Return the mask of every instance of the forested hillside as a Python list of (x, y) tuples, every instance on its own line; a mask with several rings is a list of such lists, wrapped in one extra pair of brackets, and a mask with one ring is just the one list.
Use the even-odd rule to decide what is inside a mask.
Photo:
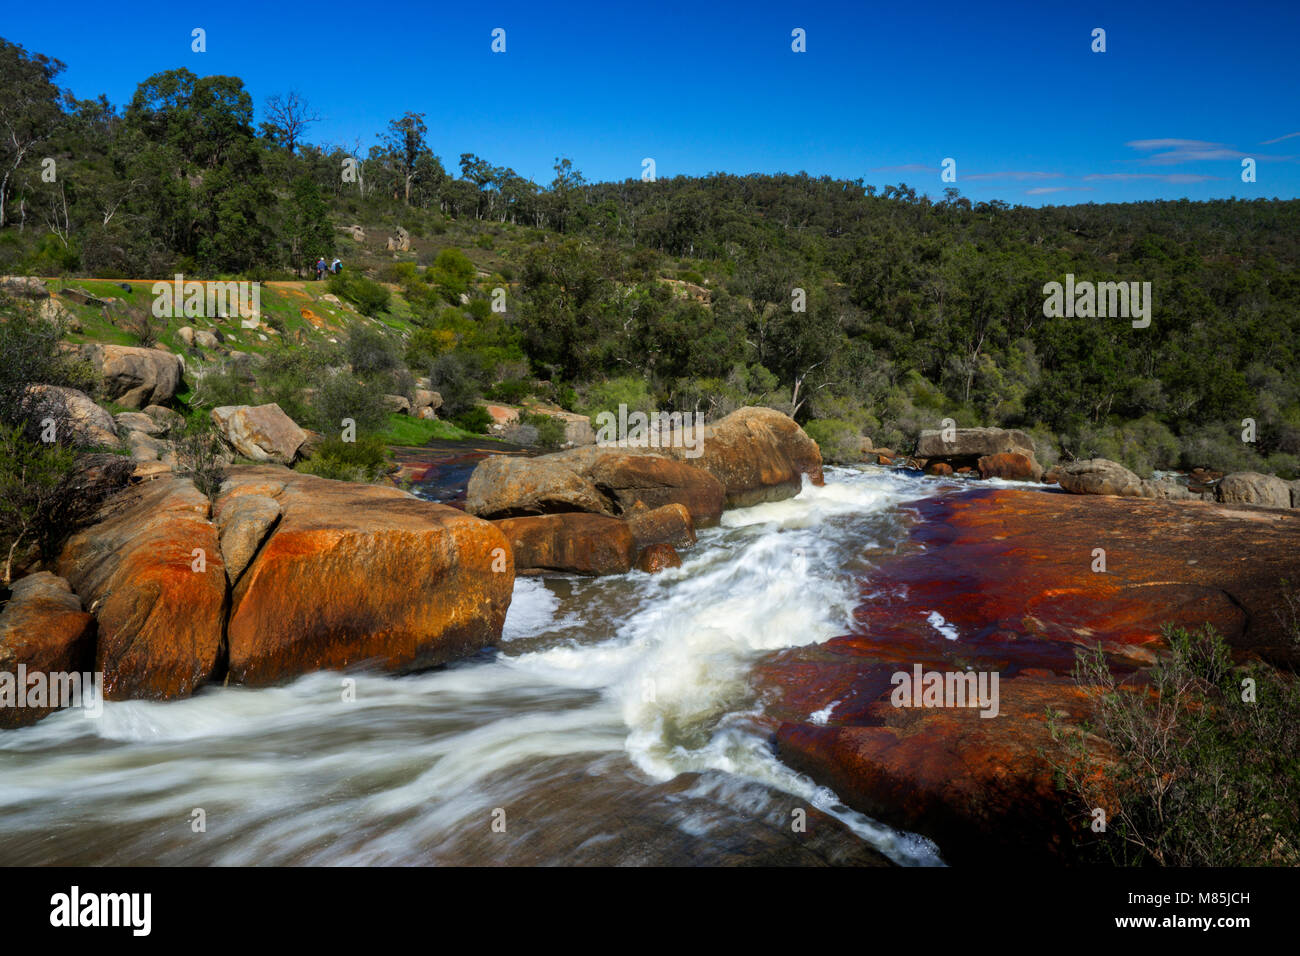
[[(583, 413), (613, 406), (720, 412), (754, 401), (790, 410), (832, 457), (854, 458), (859, 436), (905, 451), (919, 430), (951, 417), (960, 425), (1020, 426), (1034, 435), (1044, 465), (1060, 456), (1113, 458), (1142, 472), (1178, 466), (1260, 470), (1294, 478), (1300, 465), (1300, 376), (1296, 375), (1300, 306), (1300, 201), (1163, 202), (1035, 208), (968, 201), (951, 187), (937, 200), (905, 185), (883, 187), (810, 175), (730, 175), (588, 184), (572, 160), (556, 158), (554, 181), (541, 185), (438, 140), (436, 118), (407, 112), (363, 144), (313, 143), (310, 95), (283, 93), (258, 110), (240, 79), (175, 70), (144, 78), (128, 104), (78, 99), (58, 86), (61, 64), (0, 39), (0, 273), (101, 278), (301, 278), (318, 257), (342, 256), (348, 270), (334, 287), (361, 312), (377, 317), (400, 302), (403, 315), (380, 364), (387, 375), (399, 363), (466, 405), (477, 395), (542, 395)], [(1126, 318), (1047, 318), (1042, 287), (1069, 274), (1080, 280), (1152, 283), (1151, 323), (1138, 329)], [(256, 373), (227, 369), (232, 389), (255, 387)], [(1242, 441), (1243, 419), (1256, 421), (1257, 442)]]

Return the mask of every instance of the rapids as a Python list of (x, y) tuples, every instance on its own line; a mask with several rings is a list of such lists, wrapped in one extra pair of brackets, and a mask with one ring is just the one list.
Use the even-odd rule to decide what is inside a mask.
[[(959, 485), (866, 467), (827, 470), (825, 487), (808, 486), (794, 499), (727, 512), (720, 527), (703, 530), (677, 570), (602, 578), (519, 578), (500, 646), (442, 669), (406, 676), (318, 673), (277, 688), (208, 687), (189, 701), (107, 703), (98, 720), (65, 710), (32, 727), (0, 734), (0, 864), (583, 864), (864, 863), (939, 864), (939, 849), (921, 837), (892, 830), (841, 805), (833, 794), (779, 763), (769, 741), (775, 728), (749, 678), (753, 664), (768, 653), (844, 634), (871, 567), (865, 552), (904, 540), (908, 502)], [(791, 822), (799, 808), (808, 812), (808, 834), (793, 833)]]

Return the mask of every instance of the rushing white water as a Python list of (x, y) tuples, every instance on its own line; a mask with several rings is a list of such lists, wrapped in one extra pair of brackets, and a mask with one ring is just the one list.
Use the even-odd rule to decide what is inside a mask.
[(806, 486), (798, 498), (725, 513), (722, 527), (704, 530), (677, 570), (600, 579), (519, 578), (500, 648), (440, 670), (411, 676), (315, 674), (272, 689), (209, 688), (186, 702), (108, 702), (99, 720), (64, 711), (31, 728), (0, 734), (0, 863), (473, 863), (730, 861), (759, 839), (775, 847), (773, 832), (788, 830), (789, 807), (813, 807), (835, 818), (843, 840), (863, 842), (898, 863), (935, 864), (939, 854), (930, 842), (886, 828), (840, 805), (833, 794), (791, 771), (775, 757), (750, 674), (754, 662), (774, 650), (825, 640), (846, 631), (863, 576), (869, 573), (862, 552), (900, 539), (899, 503), (934, 492), (936, 485), (876, 469), (828, 470), (826, 487)]

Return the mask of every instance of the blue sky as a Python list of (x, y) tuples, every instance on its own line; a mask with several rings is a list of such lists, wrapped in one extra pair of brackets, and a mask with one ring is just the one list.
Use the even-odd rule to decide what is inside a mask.
[[(658, 175), (806, 171), (880, 184), (905, 182), (922, 192), (941, 196), (940, 162), (953, 157), (962, 195), (1034, 205), (1147, 199), (1300, 196), (1300, 2), (1033, 2), (675, 3), (258, 3), (239, 0), (200, 6), (166, 2), (111, 4), (7, 5), (0, 35), (69, 64), (60, 81), (82, 98), (104, 93), (121, 106), (151, 73), (183, 66), (200, 73), (241, 76), (259, 107), (268, 95), (296, 88), (326, 117), (307, 134), (311, 142), (372, 142), (390, 119), (410, 110), (426, 113), (430, 144), (450, 169), (468, 151), (547, 184), (555, 156), (569, 156), (591, 181), (640, 177), (643, 157), (654, 157)], [(1241, 157), (1257, 160), (1257, 183), (1241, 182)], [(206, 29), (207, 53), (191, 52), (191, 29)], [(506, 29), (506, 53), (491, 53), (491, 30)], [(806, 30), (807, 53), (791, 52), (791, 30)], [(1106, 53), (1091, 52), (1093, 28), (1106, 29)]]

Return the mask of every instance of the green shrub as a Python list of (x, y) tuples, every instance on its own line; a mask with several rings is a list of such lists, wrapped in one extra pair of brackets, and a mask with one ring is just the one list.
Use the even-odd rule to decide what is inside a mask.
[(441, 413), (452, 420), (476, 407), (475, 401), (482, 393), (481, 374), (473, 355), (460, 351), (441, 354), (431, 363), (429, 373), (430, 387), (441, 395), (443, 402)]
[(520, 424), (536, 430), (536, 444), (549, 449), (560, 448), (566, 440), (566, 425), (563, 420), (554, 416), (531, 413), (527, 413), (521, 416)]
[(27, 565), (26, 557), (33, 552), (43, 560), (57, 556), (61, 543), (71, 532), (88, 522), (106, 497), (126, 484), (135, 464), (130, 458), (109, 455), (91, 456), (94, 477), (88, 477), (79, 466), (78, 453), (68, 445), (33, 440), (27, 436), (24, 421), (0, 425), (0, 560), (3, 564), (3, 584), (7, 587), (14, 579), (14, 571)]
[(320, 444), (309, 459), (299, 463), (295, 470), (335, 480), (365, 482), (375, 481), (387, 473), (389, 467), (386, 444), (378, 436), (360, 436), (353, 442), (347, 442), (337, 438), (329, 439)]
[(513, 379), (494, 384), (486, 389), (484, 397), (494, 401), (517, 404), (534, 392), (532, 383), (524, 380)]
[(579, 412), (594, 417), (601, 412), (611, 412), (617, 417), (620, 405), (626, 405), (629, 412), (640, 411), (648, 414), (656, 410), (655, 399), (645, 378), (637, 376), (626, 376), (590, 384), (580, 389)]
[(75, 388), (93, 395), (97, 390), (98, 376), (92, 365), (74, 352), (64, 350), (60, 344), (64, 330), (50, 322), (39, 318), (34, 307), (27, 303), (5, 302), (0, 310), (0, 424), (23, 424), (31, 437), (35, 437), (36, 425), (25, 393), (29, 384), (42, 384)]
[(353, 303), (365, 315), (373, 317), (388, 310), (391, 299), (391, 292), (386, 286), (362, 276), (344, 272), (337, 275), (330, 275), (327, 284), (330, 292)]
[(453, 424), (466, 431), (478, 434), (486, 434), (492, 422), (492, 418), (482, 406), (475, 405), (450, 418)]
[(318, 389), (312, 402), (312, 427), (326, 435), (340, 434), (345, 419), (353, 419), (359, 434), (380, 432), (386, 427), (389, 410), (381, 392), (350, 373), (339, 371), (330, 375)]
[(348, 331), (344, 345), (345, 354), (354, 373), (364, 377), (393, 371), (401, 367), (402, 363), (400, 343), (392, 337), (368, 326), (355, 325)]
[[(1300, 865), (1300, 680), (1259, 661), (1234, 667), (1225, 641), (1208, 625), (1196, 632), (1166, 628), (1169, 653), (1151, 672), (1151, 683), (1124, 684), (1112, 673), (1100, 648), (1079, 652), (1074, 679), (1095, 701), (1095, 719), (1080, 728), (1066, 729), (1053, 713), (1049, 726), (1065, 752), (1054, 761), (1058, 785), (1064, 789), (1081, 819), (1091, 819), (1093, 808), (1100, 807), (1107, 813), (1107, 829), (1081, 848), (1084, 855), (1129, 865), (1202, 866)], [(1108, 762), (1092, 742), (1094, 733), (1116, 758)], [(1253, 681), (1253, 697), (1243, 700), (1247, 678)]]
[(805, 431), (819, 446), (823, 460), (829, 463), (843, 463), (860, 461), (862, 457), (860, 435), (856, 428), (847, 422), (836, 419), (812, 419), (803, 426)]
[(176, 442), (177, 473), (192, 480), (197, 489), (211, 500), (215, 500), (225, 476), (225, 468), (223, 459), (224, 449), (219, 435), (209, 416), (196, 415), (188, 419), (184, 431)]

